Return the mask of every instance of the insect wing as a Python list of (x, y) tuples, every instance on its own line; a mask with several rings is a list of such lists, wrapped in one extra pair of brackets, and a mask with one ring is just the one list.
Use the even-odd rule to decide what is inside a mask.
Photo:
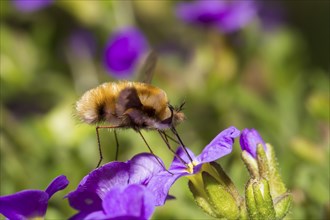
[(145, 62), (141, 70), (142, 82), (149, 84), (151, 83), (153, 76), (155, 68), (157, 63), (157, 59), (158, 59), (157, 55), (155, 51), (151, 51), (147, 57)]

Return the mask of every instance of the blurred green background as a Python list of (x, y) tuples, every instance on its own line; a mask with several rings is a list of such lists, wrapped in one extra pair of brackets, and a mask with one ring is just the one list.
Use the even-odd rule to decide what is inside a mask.
[[(329, 219), (329, 50), (329, 12), (330, 6), (328, 1), (277, 1), (285, 13), (285, 19), (275, 27), (265, 29), (258, 20), (234, 35), (226, 35), (213, 30), (190, 26), (178, 21), (174, 14), (175, 1), (56, 1), (48, 7), (32, 13), (24, 13), (13, 7), (12, 2), (2, 0), (0, 10), (0, 38), (1, 119), (0, 123), (1, 181), (0, 195), (4, 195), (28, 188), (44, 189), (53, 178), (61, 174), (67, 175), (71, 185), (51, 199), (46, 219), (66, 219), (75, 212), (62, 197), (68, 192), (75, 189), (80, 180), (95, 167), (99, 158), (94, 127), (80, 123), (73, 116), (75, 102), (85, 91), (103, 82), (116, 80), (105, 71), (102, 62), (102, 55), (105, 44), (112, 32), (121, 26), (134, 25), (143, 31), (152, 47), (159, 49), (159, 59), (152, 84), (165, 90), (174, 106), (186, 100), (185, 113), (188, 119), (177, 128), (186, 145), (197, 154), (222, 130), (232, 125), (239, 129), (255, 127), (266, 141), (274, 146), (283, 179), (293, 196), (293, 207), (286, 219)], [(169, 192), (178, 198), (157, 209), (152, 219), (211, 219), (195, 205), (187, 186), (187, 179), (181, 178)], [(236, 140), (234, 152), (218, 161), (243, 194), (244, 186), (249, 176), (240, 158), (240, 148)], [(119, 132), (120, 151), (119, 160), (126, 161), (138, 152), (148, 150), (136, 132), (127, 130)], [(143, 132), (155, 152), (169, 165), (172, 156), (156, 132)], [(83, 30), (93, 39), (91, 52), (87, 52), (83, 46), (78, 51), (70, 42), (70, 37), (78, 30)], [(110, 131), (100, 131), (105, 163), (114, 159), (115, 149), (113, 136)]]

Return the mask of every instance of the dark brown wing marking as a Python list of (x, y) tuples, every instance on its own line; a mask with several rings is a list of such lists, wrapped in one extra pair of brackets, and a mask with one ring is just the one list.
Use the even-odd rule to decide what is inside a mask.
[(119, 116), (123, 115), (126, 111), (128, 109), (133, 108), (137, 109), (141, 109), (143, 106), (140, 100), (137, 92), (135, 88), (133, 87), (129, 87), (131, 88), (126, 88), (121, 91), (118, 97), (118, 99), (116, 105), (116, 114)]
[(155, 120), (154, 119), (147, 116), (143, 111), (138, 109), (130, 108), (124, 114), (124, 116), (128, 116), (128, 117), (130, 121), (130, 126), (137, 130), (142, 128), (153, 127)]
[(136, 130), (144, 128), (150, 128), (154, 127), (157, 120), (156, 117), (154, 108), (150, 106), (143, 106), (139, 98), (136, 88), (132, 87), (123, 89), (119, 94), (118, 99), (116, 106), (116, 115), (122, 119), (122, 123), (129, 127), (131, 127)]

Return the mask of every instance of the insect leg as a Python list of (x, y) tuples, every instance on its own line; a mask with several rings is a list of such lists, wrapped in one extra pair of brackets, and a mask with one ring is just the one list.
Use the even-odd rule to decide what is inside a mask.
[(181, 144), (179, 142), (167, 134), (163, 131), (164, 132), (162, 132), (165, 137), (171, 140), (177, 144)]
[(151, 154), (153, 154), (153, 155), (158, 162), (164, 169), (165, 170), (171, 174), (174, 174), (172, 173), (166, 169), (166, 168), (163, 163), (162, 164), (158, 157), (154, 154), (152, 150), (148, 144), (146, 140), (142, 134), (140, 130), (137, 130), (137, 131), (140, 135), (147, 146)]
[(114, 135), (116, 143), (116, 150), (115, 159), (117, 162), (118, 158), (119, 148), (119, 144), (116, 130), (114, 130)]
[(184, 150), (188, 157), (190, 161), (190, 162), (194, 162), (193, 161), (186, 148), (182, 141), (182, 140), (179, 135), (174, 126), (172, 126), (171, 129), (172, 132), (177, 138)]
[[(99, 133), (99, 129), (102, 128), (111, 128), (115, 129), (116, 128), (120, 128), (120, 126), (96, 126), (97, 141), (98, 145), (99, 154), (100, 158), (96, 167), (97, 168), (99, 167), (102, 161), (103, 157), (101, 146), (100, 138)], [(118, 150), (119, 146), (116, 132), (115, 134), (116, 144), (117, 144), (116, 149), (116, 157), (117, 159)]]
[(98, 168), (101, 163), (101, 162), (103, 158), (101, 146), (99, 134), (99, 128), (102, 128), (99, 126), (96, 127), (97, 140), (98, 144), (99, 156), (99, 160), (97, 165), (96, 168)]
[(164, 133), (166, 132), (159, 130), (158, 131), (159, 133), (169, 150), (173, 153), (175, 157), (179, 159), (183, 164), (187, 164), (180, 156), (176, 154), (176, 153), (171, 147), (167, 138), (169, 137)]

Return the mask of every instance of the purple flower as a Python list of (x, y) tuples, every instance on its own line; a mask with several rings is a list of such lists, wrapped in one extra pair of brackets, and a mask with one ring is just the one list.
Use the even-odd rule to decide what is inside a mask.
[(208, 25), (216, 23), (223, 16), (227, 10), (226, 3), (222, 1), (214, 0), (211, 0), (207, 1), (199, 1), (183, 3), (179, 3), (176, 7), (176, 15), (182, 20), (188, 23), (199, 24)]
[[(133, 216), (137, 219), (150, 217), (155, 206), (163, 205), (170, 195), (168, 195), (170, 188), (179, 177), (197, 173), (203, 163), (211, 162), (231, 152), (234, 139), (241, 133), (234, 127), (230, 127), (222, 132), (207, 145), (200, 155), (196, 156), (188, 149), (187, 149), (193, 161), (191, 162), (180, 146), (176, 154), (184, 161), (175, 158), (168, 172), (164, 168), (164, 164), (161, 165), (156, 159), (154, 155), (147, 153), (138, 154), (130, 160), (126, 162), (112, 162), (104, 165), (84, 177), (75, 191), (69, 193), (67, 197), (71, 206), (80, 212), (70, 219), (109, 218), (119, 217), (124, 218), (129, 216)], [(113, 210), (112, 204), (117, 204), (118, 210)], [(137, 193), (127, 193), (135, 191)], [(132, 201), (141, 201), (139, 203)]]
[(148, 190), (146, 186), (139, 184), (132, 184), (122, 187), (115, 187), (110, 190), (105, 196), (102, 201), (103, 210), (94, 212), (88, 215), (87, 215), (85, 219), (140, 219), (142, 220), (150, 218), (155, 208), (154, 197), (150, 190)]
[[(71, 206), (80, 212), (71, 218), (74, 219), (79, 219), (86, 218), (91, 215), (99, 215), (109, 216), (111, 208), (107, 205), (112, 196), (122, 194), (123, 201), (120, 201), (123, 209), (128, 208), (131, 210), (116, 212), (115, 215), (123, 217), (130, 215), (133, 213), (141, 213), (142, 209), (145, 216), (138, 215), (134, 215), (136, 218), (150, 216), (154, 206), (157, 205), (153, 190), (158, 190), (156, 189), (149, 189), (148, 184), (152, 176), (160, 172), (164, 171), (164, 169), (155, 158), (153, 154), (143, 153), (135, 156), (130, 160), (126, 162), (111, 162), (93, 171), (83, 178), (76, 190), (68, 194), (67, 197)], [(134, 200), (138, 200), (142, 203), (137, 203), (133, 207), (132, 203), (130, 207), (126, 204)], [(131, 192), (135, 190), (136, 194), (130, 194), (127, 192)], [(135, 186), (131, 188), (132, 185), (136, 185)], [(130, 208), (136, 209), (135, 211)], [(160, 184), (158, 187), (162, 187)]]
[(148, 184), (148, 188), (155, 193), (156, 197), (156, 203), (163, 204), (168, 193), (169, 189), (178, 178), (183, 176), (195, 174), (200, 170), (202, 164), (214, 161), (228, 154), (232, 151), (232, 147), (234, 143), (234, 138), (239, 137), (240, 131), (234, 127), (229, 127), (220, 133), (205, 147), (200, 155), (196, 156), (187, 148), (189, 154), (193, 161), (191, 162), (181, 146), (176, 153), (186, 163), (182, 163), (179, 159), (175, 157), (171, 165), (169, 171), (174, 174), (170, 174), (169, 172), (161, 172), (155, 175), (149, 180)]
[(186, 165), (181, 162), (178, 158), (174, 158), (174, 159), (169, 170), (172, 172), (177, 173), (187, 172), (192, 174), (198, 172), (200, 166), (204, 163), (211, 162), (216, 160), (230, 153), (231, 153), (234, 142), (234, 138), (239, 137), (240, 131), (233, 126), (226, 129), (217, 135), (203, 150), (200, 155), (196, 156), (189, 149), (189, 155), (193, 158), (192, 164), (189, 160), (187, 156), (183, 150), (182, 147), (178, 149), (177, 154), (185, 161), (189, 161), (188, 166), (190, 165), (192, 166), (187, 168), (195, 168), (192, 170), (187, 169)]
[(257, 8), (254, 2), (252, 1), (235, 1), (228, 6), (228, 10), (224, 16), (223, 17), (223, 18), (218, 21), (217, 25), (219, 29), (225, 32), (233, 32), (242, 28), (249, 24), (256, 16), (257, 14)]
[(46, 7), (52, 4), (54, 0), (12, 0), (12, 2), (16, 9), (23, 12), (34, 12)]
[(132, 75), (141, 55), (145, 52), (148, 46), (147, 41), (144, 36), (139, 29), (133, 27), (129, 27), (118, 31), (113, 34), (109, 40), (106, 47), (104, 57), (104, 64), (106, 68), (114, 77), (119, 78), (126, 78), (132, 76)]
[(243, 151), (245, 150), (246, 151), (255, 158), (256, 158), (257, 150), (257, 146), (258, 144), (262, 144), (265, 150), (266, 150), (265, 142), (263, 140), (257, 130), (253, 129), (248, 129), (246, 128), (242, 130), (242, 133), (240, 137), (240, 144)]
[(18, 220), (36, 218), (44, 216), (46, 212), (48, 204), (48, 200), (52, 197), (53, 194), (65, 188), (70, 183), (64, 175), (62, 175), (55, 178), (46, 189), (45, 191), (39, 190), (25, 190), (9, 195), (0, 197), (0, 213), (9, 219), (14, 220)]
[(228, 1), (208, 0), (206, 1), (198, 0), (194, 2), (184, 3), (178, 4), (176, 8), (176, 16), (185, 22), (193, 24), (216, 27), (221, 31), (227, 33), (232, 32), (238, 30), (242, 28), (248, 24), (256, 17), (257, 9), (256, 4), (252, 1)]

